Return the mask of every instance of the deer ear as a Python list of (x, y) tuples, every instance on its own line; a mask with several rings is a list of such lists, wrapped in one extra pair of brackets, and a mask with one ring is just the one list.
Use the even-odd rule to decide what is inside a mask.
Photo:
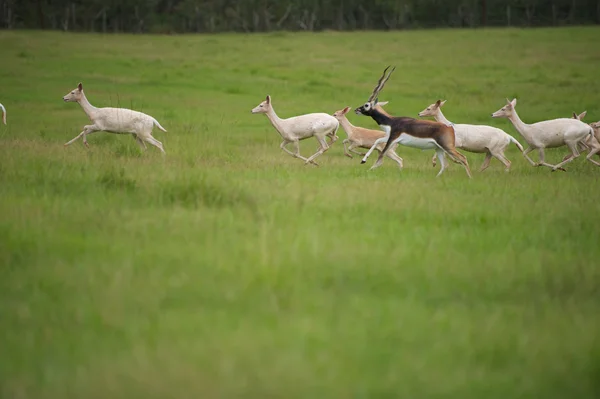
[(442, 100), (439, 106), (441, 107), (445, 104), (447, 100), (443, 100), (443, 102)]
[(440, 107), (441, 101), (439, 98), (435, 103), (436, 106), (439, 107)]
[(78, 90), (81, 91), (82, 91), (83, 88), (82, 85), (81, 81), (78, 85)]
[(385, 101), (383, 102), (379, 102), (378, 105), (382, 107), (388, 104), (389, 102), (390, 101)]
[(377, 105), (379, 101), (378, 98), (376, 98), (373, 104), (373, 106), (376, 106)]
[(587, 112), (588, 111), (585, 111), (581, 113), (577, 118), (577, 119), (582, 120), (584, 120), (582, 119), (586, 116)]
[(352, 107), (349, 106), (345, 107), (342, 111), (343, 114), (347, 114), (350, 110), (351, 108)]
[(517, 105), (517, 99), (515, 98), (509, 103), (514, 107)]
[(271, 103), (271, 99), (270, 95), (267, 95), (266, 97), (266, 101), (269, 105)]

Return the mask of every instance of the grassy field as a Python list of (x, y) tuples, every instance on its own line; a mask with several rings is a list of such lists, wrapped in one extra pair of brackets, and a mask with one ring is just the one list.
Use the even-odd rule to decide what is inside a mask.
[[(110, 36), (40, 32), (0, 32), (0, 102), (7, 106), (9, 126), (0, 126), (0, 396), (4, 398), (499, 398), (596, 398), (600, 396), (600, 184), (600, 169), (580, 158), (567, 166), (568, 173), (530, 167), (512, 145), (507, 155), (514, 165), (508, 175), (496, 159), (485, 173), (477, 172), (484, 156), (465, 152), (475, 173), (471, 181), (457, 164), (438, 179), (430, 163), (432, 153), (399, 147), (406, 166), (402, 172), (389, 159), (377, 171), (343, 155), (341, 139), (319, 159), (320, 167), (307, 166), (279, 150), (280, 138), (264, 116), (249, 113), (269, 93), (281, 118), (308, 112), (329, 112), (364, 103), (386, 64), (398, 66), (380, 97), (392, 114), (413, 116), (438, 98), (448, 99), (443, 111), (453, 122), (484, 123), (501, 127), (525, 144), (508, 120), (494, 120), (489, 115), (504, 105), (506, 97), (517, 97), (519, 114), (526, 123), (588, 111), (587, 122), (600, 120), (600, 28), (523, 30), (446, 30), (411, 32), (174, 36)], [(63, 148), (89, 122), (79, 105), (61, 100), (80, 81), (95, 106), (124, 106), (151, 113), (169, 132), (154, 131), (168, 153), (164, 159), (154, 147), (142, 154), (131, 137), (100, 133), (89, 136), (89, 150), (79, 142)], [(554, 164), (567, 153), (565, 148), (547, 151), (547, 159)], [(353, 124), (376, 127), (370, 118), (349, 115)], [(316, 150), (316, 140), (301, 142), (303, 156)]]

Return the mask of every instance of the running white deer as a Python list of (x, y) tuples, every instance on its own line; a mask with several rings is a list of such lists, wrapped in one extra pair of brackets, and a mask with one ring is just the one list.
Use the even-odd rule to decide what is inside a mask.
[[(343, 140), (345, 155), (352, 158), (351, 152), (361, 156), (365, 155), (354, 150), (354, 148), (363, 148), (367, 149), (374, 145), (375, 141), (380, 138), (385, 137), (385, 132), (378, 130), (369, 129), (355, 126), (351, 124), (345, 115), (352, 109), (348, 106), (341, 110), (336, 111), (333, 115), (340, 123), (340, 124), (347, 134), (348, 138)], [(397, 162), (400, 169), (403, 167), (403, 159), (395, 152), (396, 144), (386, 152), (386, 156)], [(376, 148), (380, 153), (384, 147), (384, 143), (380, 143)], [(377, 108), (388, 103), (386, 102), (379, 102)]]
[(380, 165), (389, 147), (397, 143), (410, 147), (421, 149), (435, 149), (441, 168), (437, 176), (441, 175), (446, 167), (444, 152), (454, 161), (463, 165), (470, 179), (471, 173), (466, 157), (457, 151), (455, 147), (455, 136), (453, 127), (437, 122), (416, 119), (408, 117), (393, 117), (380, 111), (376, 106), (378, 102), (377, 97), (392, 73), (395, 67), (386, 75), (389, 65), (383, 73), (367, 102), (355, 110), (356, 114), (368, 115), (372, 117), (386, 134), (386, 136), (376, 140), (360, 163), (365, 163), (372, 152), (380, 143), (387, 142), (371, 170)]
[(5, 125), (7, 124), (6, 119), (6, 111), (5, 107), (1, 104), (0, 105), (0, 109), (2, 112), (2, 120)]
[[(441, 108), (447, 101), (438, 100), (419, 113), (419, 117), (432, 116), (437, 121), (454, 127), (455, 135), (455, 146), (466, 151), (477, 153), (485, 153), (486, 156), (482, 165), (480, 171), (484, 171), (489, 166), (492, 156), (496, 158), (504, 165), (507, 172), (510, 170), (511, 163), (506, 157), (504, 153), (507, 147), (512, 143), (523, 153), (523, 148), (517, 140), (502, 130), (491, 126), (483, 125), (461, 124), (454, 124), (447, 119), (442, 112)], [(432, 157), (432, 162), (435, 167), (436, 154)]]
[[(499, 110), (492, 114), (493, 118), (505, 117), (509, 119), (517, 130), (524, 138), (529, 146), (523, 153), (524, 157), (529, 161), (532, 166), (544, 166), (549, 167), (554, 171), (559, 169), (565, 171), (562, 166), (576, 158), (580, 155), (578, 147), (578, 143), (583, 140), (588, 136), (593, 135), (593, 129), (588, 125), (578, 120), (569, 118), (562, 118), (543, 121), (532, 124), (526, 124), (519, 117), (516, 110), (517, 99), (510, 101), (507, 98), (507, 104)], [(567, 145), (571, 152), (570, 156), (558, 164), (554, 165), (545, 162), (545, 154), (544, 150), (547, 148), (555, 148)], [(536, 164), (527, 154), (537, 148), (539, 155), (539, 162)]]
[[(600, 120), (599, 122), (588, 124), (592, 128), (594, 132), (593, 136), (589, 136), (584, 140), (578, 143), (580, 151), (584, 151), (589, 150), (586, 160), (600, 167), (600, 162), (593, 160), (592, 157), (596, 154), (600, 155)], [(585, 111), (578, 115), (573, 111), (573, 119), (576, 119), (582, 121), (588, 111)], [(570, 156), (570, 154), (563, 158), (563, 161), (567, 160)]]
[(134, 138), (142, 149), (146, 149), (146, 142), (155, 146), (164, 154), (163, 144), (151, 135), (154, 125), (164, 132), (166, 131), (155, 118), (144, 113), (123, 108), (113, 108), (109, 107), (99, 108), (92, 106), (86, 97), (83, 90), (82, 83), (79, 83), (77, 87), (62, 98), (66, 102), (78, 102), (91, 121), (92, 125), (85, 125), (82, 132), (64, 145), (68, 146), (80, 138), (82, 138), (84, 144), (89, 147), (86, 136), (95, 132), (102, 131), (119, 134), (132, 134)]
[[(305, 164), (311, 163), (317, 166), (319, 165), (313, 160), (324, 153), (338, 138), (336, 134), (339, 127), (338, 121), (331, 115), (324, 113), (312, 113), (284, 119), (279, 118), (275, 112), (272, 103), (271, 98), (268, 94), (265, 100), (250, 111), (254, 114), (265, 113), (273, 126), (283, 138), (280, 148), (287, 153), (294, 157), (305, 161)], [(299, 141), (315, 136), (320, 146), (317, 152), (308, 158), (301, 156), (299, 148)], [(286, 148), (287, 145), (293, 143), (295, 151), (293, 152)], [(326, 143), (326, 137), (330, 137), (330, 142)]]

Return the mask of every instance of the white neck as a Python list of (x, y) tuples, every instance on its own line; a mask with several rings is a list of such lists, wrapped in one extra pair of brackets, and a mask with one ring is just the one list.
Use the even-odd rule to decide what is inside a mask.
[(97, 108), (92, 105), (91, 104), (87, 99), (85, 95), (82, 90), (81, 95), (81, 99), (77, 101), (81, 106), (90, 119), (93, 119), (93, 115)]
[(508, 118), (513, 124), (516, 129), (526, 140), (526, 141), (530, 142), (531, 137), (532, 137), (530, 133), (530, 125), (526, 124), (521, 120), (516, 111), (516, 109), (513, 109), (512, 112)]
[(284, 121), (280, 118), (277, 115), (274, 110), (272, 106), (271, 106), (269, 110), (266, 114), (266, 115), (275, 129), (285, 138), (284, 127)]
[(434, 116), (434, 119), (439, 122), (443, 123), (447, 125), (452, 125), (452, 123), (446, 118), (442, 112), (441, 108), (438, 107)]

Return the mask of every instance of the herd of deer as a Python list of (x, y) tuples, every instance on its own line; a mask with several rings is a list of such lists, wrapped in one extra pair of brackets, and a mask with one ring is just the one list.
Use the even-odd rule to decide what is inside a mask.
[[(363, 156), (361, 163), (365, 163), (374, 150), (378, 150), (379, 156), (371, 170), (382, 165), (384, 155), (390, 158), (403, 168), (403, 160), (395, 151), (398, 144), (424, 150), (432, 148), (435, 152), (432, 162), (435, 167), (437, 158), (441, 166), (438, 176), (447, 168), (446, 157), (463, 166), (470, 178), (471, 174), (466, 157), (458, 152), (457, 148), (470, 152), (487, 154), (480, 171), (488, 167), (492, 157), (496, 158), (509, 170), (512, 163), (503, 155), (506, 149), (512, 142), (532, 166), (546, 166), (554, 170), (563, 170), (564, 165), (578, 157), (582, 151), (590, 150), (585, 158), (599, 167), (600, 162), (591, 158), (600, 152), (600, 122), (589, 124), (582, 122), (585, 112), (579, 115), (573, 114), (573, 118), (563, 118), (527, 124), (520, 119), (516, 111), (516, 99), (508, 100), (506, 105), (491, 115), (496, 118), (507, 117), (529, 145), (526, 149), (514, 138), (502, 130), (494, 127), (482, 125), (454, 124), (444, 117), (441, 108), (446, 102), (438, 100), (419, 113), (419, 117), (432, 116), (436, 121), (423, 120), (407, 117), (393, 117), (382, 108), (388, 102), (378, 102), (378, 96), (394, 70), (387, 66), (366, 103), (354, 110), (356, 114), (369, 116), (380, 126), (381, 131), (354, 126), (346, 117), (350, 107), (337, 111), (332, 115), (325, 113), (314, 113), (283, 119), (279, 118), (274, 110), (270, 96), (252, 110), (253, 114), (264, 113), (283, 138), (280, 148), (295, 158), (316, 165), (315, 159), (326, 151), (338, 138), (336, 134), (340, 124), (349, 137), (343, 141), (345, 155), (352, 158), (352, 153)], [(78, 86), (62, 98), (66, 102), (78, 102), (93, 124), (85, 126), (80, 134), (64, 145), (68, 146), (80, 138), (87, 147), (87, 135), (100, 131), (131, 134), (142, 149), (146, 149), (146, 143), (154, 145), (164, 154), (163, 144), (152, 136), (154, 126), (166, 132), (157, 120), (150, 115), (124, 108), (97, 108), (91, 105), (83, 91), (83, 87), (80, 82)], [(559, 163), (554, 165), (545, 162), (545, 149), (565, 146), (572, 152)], [(320, 146), (315, 154), (307, 158), (300, 155), (299, 141), (315, 136)], [(527, 155), (536, 148), (539, 153), (539, 163), (535, 162)], [(1, 103), (2, 119), (6, 125), (6, 110)], [(368, 149), (366, 154), (357, 153), (356, 148)], [(293, 152), (286, 147), (293, 144)]]
[[(504, 164), (506, 172), (510, 169), (511, 163), (504, 155), (506, 149), (512, 142), (533, 166), (546, 166), (554, 170), (564, 170), (563, 165), (578, 157), (581, 151), (589, 150), (586, 159), (600, 167), (600, 163), (591, 158), (600, 151), (600, 121), (589, 125), (581, 121), (585, 114), (573, 115), (573, 119), (563, 118), (530, 124), (523, 123), (516, 111), (516, 99), (508, 101), (504, 107), (492, 114), (494, 118), (507, 117), (530, 146), (526, 149), (514, 138), (502, 130), (494, 127), (482, 125), (454, 124), (444, 117), (441, 108), (446, 102), (438, 100), (419, 113), (419, 117), (432, 116), (436, 122), (408, 117), (393, 117), (381, 107), (388, 102), (378, 102), (378, 95), (395, 69), (388, 67), (384, 71), (371, 95), (365, 104), (355, 109), (356, 114), (369, 116), (381, 127), (380, 131), (353, 126), (346, 117), (350, 107), (334, 112), (333, 116), (323, 113), (313, 113), (285, 119), (279, 118), (274, 110), (270, 96), (253, 109), (251, 113), (264, 113), (284, 139), (280, 147), (293, 156), (314, 164), (314, 159), (326, 151), (337, 138), (336, 133), (340, 124), (349, 137), (343, 141), (345, 155), (352, 157), (352, 153), (364, 155), (361, 163), (365, 163), (374, 150), (379, 150), (379, 157), (371, 169), (379, 167), (385, 155), (397, 162), (399, 167), (403, 168), (403, 159), (394, 151), (398, 144), (423, 150), (432, 148), (435, 152), (432, 162), (435, 167), (437, 157), (441, 166), (438, 176), (446, 169), (446, 156), (455, 162), (463, 165), (470, 178), (471, 174), (466, 157), (458, 152), (457, 148), (470, 152), (487, 154), (480, 171), (487, 169), (493, 156)], [(559, 164), (553, 165), (545, 162), (545, 148), (553, 148), (566, 145), (572, 151)], [(319, 150), (307, 159), (299, 154), (299, 141), (314, 136), (320, 144)], [(535, 162), (527, 155), (536, 148), (539, 153), (539, 163)], [(354, 151), (356, 147), (368, 149), (366, 155)], [(295, 152), (289, 151), (285, 146), (294, 143)], [(325, 136), (332, 138), (328, 144), (325, 140)]]

